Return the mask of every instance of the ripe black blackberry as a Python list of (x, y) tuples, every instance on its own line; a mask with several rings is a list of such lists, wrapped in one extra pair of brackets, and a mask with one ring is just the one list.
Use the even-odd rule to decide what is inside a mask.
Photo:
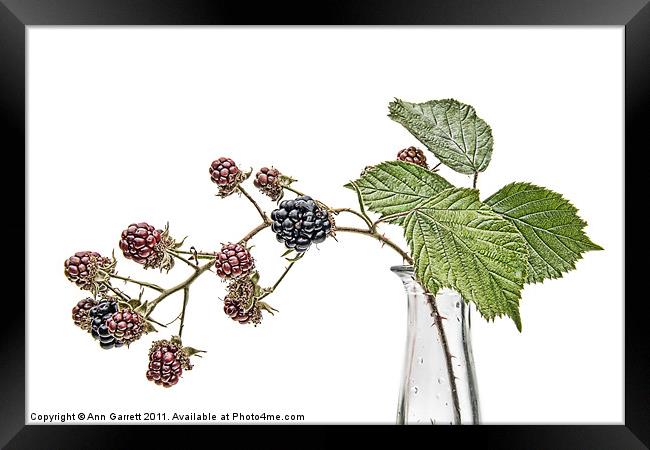
[(284, 243), (286, 247), (301, 253), (306, 251), (312, 243), (322, 243), (332, 230), (332, 220), (328, 213), (323, 209), (309, 196), (301, 196), (293, 200), (285, 200), (280, 203), (278, 208), (271, 213), (272, 229), (278, 241)]
[(111, 298), (106, 298), (97, 305), (91, 308), (89, 315), (92, 321), (91, 324), (91, 333), (93, 337), (99, 341), (101, 349), (109, 349), (122, 346), (123, 342), (116, 340), (114, 336), (110, 334), (106, 321), (112, 317), (112, 315), (118, 311), (118, 306), (117, 301)]

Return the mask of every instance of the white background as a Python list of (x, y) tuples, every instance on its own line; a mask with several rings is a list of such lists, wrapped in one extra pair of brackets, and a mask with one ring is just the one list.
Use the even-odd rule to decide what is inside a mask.
[[(493, 129), (495, 145), (492, 163), (479, 180), (483, 199), (509, 181), (531, 181), (565, 194), (589, 223), (588, 235), (607, 250), (587, 253), (576, 269), (561, 279), (525, 288), (521, 305), (522, 333), (508, 320), (474, 321), (474, 349), (484, 423), (623, 423), (622, 151), (623, 133), (623, 28), (175, 28), (29, 28), (28, 218), (29, 222), (28, 351), (28, 409), (36, 413), (79, 412), (263, 412), (304, 414), (307, 422), (394, 423), (405, 339), (405, 293), (388, 266), (401, 263), (394, 252), (365, 237), (341, 234), (310, 250), (268, 302), (281, 311), (257, 328), (237, 325), (222, 313), (223, 284), (209, 272), (193, 285), (184, 334), (184, 344), (208, 350), (174, 389), (164, 390), (145, 380), (148, 343), (178, 330), (146, 336), (127, 350), (104, 351), (70, 321), (70, 309), (84, 295), (63, 277), (63, 260), (77, 250), (93, 249), (110, 255), (123, 228), (133, 221), (147, 221), (160, 227), (170, 220), (172, 234), (206, 251), (218, 248), (221, 242), (238, 240), (259, 218), (244, 198), (219, 199), (207, 173), (211, 160), (229, 155), (243, 167), (272, 165), (300, 180), (298, 188), (336, 206), (356, 206), (356, 195), (341, 186), (369, 164), (393, 158), (398, 149), (419, 143), (385, 115), (392, 97), (415, 101), (453, 97), (473, 105)], [(282, 270), (281, 247), (268, 230), (256, 238), (254, 251), (264, 284), (271, 284)], [(181, 263), (166, 277), (118, 257), (119, 272), (170, 286), (188, 275)], [(157, 320), (169, 321), (178, 313), (182, 297), (171, 297), (154, 313)], [(471, 180), (446, 169), (441, 172), (456, 184), (467, 186)], [(387, 234), (403, 244), (399, 228), (386, 226)], [(268, 211), (273, 207), (266, 197), (257, 196)]]

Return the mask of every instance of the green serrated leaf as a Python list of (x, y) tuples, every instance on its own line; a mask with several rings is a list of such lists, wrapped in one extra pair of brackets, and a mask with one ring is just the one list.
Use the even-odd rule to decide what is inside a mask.
[(514, 226), (480, 202), (477, 190), (460, 188), (448, 188), (405, 215), (390, 221), (401, 224), (412, 252), (416, 276), (428, 289), (436, 289), (438, 283), (458, 291), (465, 300), (474, 302), (482, 316), (489, 320), (504, 315), (511, 317), (520, 331), (519, 301), (526, 275), (527, 249), (525, 241)]
[(419, 206), (436, 194), (453, 186), (441, 176), (415, 164), (399, 161), (391, 161), (381, 163), (367, 170), (354, 184), (349, 183), (344, 186), (355, 191), (354, 185), (356, 185), (365, 205), (372, 210), (385, 216), (404, 212)]
[(411, 103), (397, 99), (389, 104), (389, 117), (402, 125), (415, 137), (421, 142), (444, 164), (456, 171), (465, 174), (471, 174), (485, 170), (489, 164), (491, 157), (493, 145), (493, 139), (490, 126), (483, 120), (477, 116), (473, 107), (453, 99), (434, 100), (423, 103)]
[(516, 182), (507, 185), (487, 199), (485, 203), (515, 226), (526, 241), (529, 251), (527, 282), (534, 283), (561, 277), (565, 272), (575, 269), (575, 262), (582, 258), (583, 252), (603, 249), (588, 238), (583, 229), (587, 224), (577, 214), (577, 209), (558, 193), (529, 183)]

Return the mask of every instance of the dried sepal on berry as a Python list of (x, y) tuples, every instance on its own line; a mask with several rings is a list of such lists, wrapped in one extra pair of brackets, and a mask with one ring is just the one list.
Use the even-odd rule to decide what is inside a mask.
[(177, 242), (169, 235), (169, 224), (167, 223), (164, 230), (157, 229), (153, 226), (145, 222), (130, 224), (121, 234), (119, 246), (125, 257), (143, 265), (145, 269), (152, 268), (168, 271), (174, 266), (174, 259), (170, 251), (180, 247), (183, 242)]
[(64, 261), (64, 273), (68, 280), (75, 283), (81, 290), (87, 290), (96, 295), (107, 290), (106, 283), (109, 282), (111, 274), (115, 273), (116, 261), (114, 257), (110, 258), (101, 256), (98, 252), (90, 251), (79, 251)]
[(277, 310), (271, 307), (267, 303), (257, 299), (263, 295), (266, 291), (257, 284), (258, 276), (257, 272), (252, 276), (234, 280), (229, 283), (227, 290), (227, 294), (224, 300), (224, 312), (233, 320), (241, 324), (252, 324), (256, 326), (262, 322), (262, 311), (266, 311), (272, 314)]

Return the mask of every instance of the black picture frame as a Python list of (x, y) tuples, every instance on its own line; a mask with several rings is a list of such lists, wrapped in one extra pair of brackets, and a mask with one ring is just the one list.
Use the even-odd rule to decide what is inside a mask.
[[(26, 60), (26, 27), (32, 25), (251, 25), (266, 24), (289, 25), (616, 25), (625, 26), (625, 155), (643, 156), (649, 149), (644, 135), (650, 106), (650, 5), (647, 0), (473, 0), (354, 1), (336, 0), (315, 3), (182, 0), (0, 0), (0, 108), (2, 133), (0, 142), (13, 165), (21, 164), (20, 154), (26, 155), (25, 90)], [(646, 335), (646, 294), (625, 305), (625, 425), (598, 426), (594, 425), (438, 427), (432, 428), (408, 427), (408, 436), (416, 434), (435, 445), (476, 443), (489, 448), (624, 449), (646, 448), (650, 443), (650, 340)], [(164, 438), (158, 427), (113, 425), (109, 426), (64, 425), (60, 426), (25, 426), (25, 333), (24, 306), (18, 301), (4, 301), (0, 346), (0, 444), (9, 448), (62, 448), (135, 448), (134, 438), (158, 439), (157, 447), (175, 442), (198, 441), (216, 445), (215, 437), (226, 431), (245, 436), (245, 441), (273, 438), (282, 427), (253, 426), (245, 430), (230, 426), (165, 426)], [(17, 285), (15, 256), (28, 247), (26, 228), (26, 202), (21, 209), (15, 199), (15, 207), (7, 212), (9, 226), (5, 252), (14, 255), (3, 272), (10, 275), (12, 284)], [(296, 428), (302, 439), (316, 440), (318, 445), (339, 445), (352, 428), (309, 425)], [(627, 280), (643, 280), (641, 264), (634, 265), (625, 251), (625, 282), (627, 299), (632, 289)], [(406, 434), (405, 427), (374, 427), (362, 430), (368, 436), (383, 438), (389, 433)], [(629, 167), (625, 163), (625, 180), (643, 179), (640, 163)], [(17, 181), (5, 172), (4, 197), (15, 196)], [(15, 237), (22, 233), (25, 240), (23, 250)], [(626, 203), (632, 192), (626, 180)], [(632, 229), (626, 219), (625, 234)]]

